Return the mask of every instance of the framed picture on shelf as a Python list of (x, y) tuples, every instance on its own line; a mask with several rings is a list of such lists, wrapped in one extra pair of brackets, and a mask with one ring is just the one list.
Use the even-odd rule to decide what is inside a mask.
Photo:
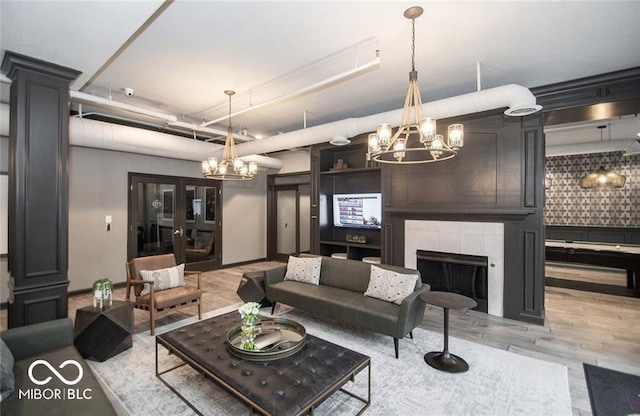
[(205, 223), (215, 224), (216, 218), (216, 196), (217, 188), (213, 187), (205, 187), (205, 206), (204, 219)]

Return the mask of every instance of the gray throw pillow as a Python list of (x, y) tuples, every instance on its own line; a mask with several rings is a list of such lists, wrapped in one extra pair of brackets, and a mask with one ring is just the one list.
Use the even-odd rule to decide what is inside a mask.
[(8, 347), (0, 337), (0, 401), (5, 399), (11, 395), (15, 388), (15, 381), (13, 372), (14, 362), (14, 358)]

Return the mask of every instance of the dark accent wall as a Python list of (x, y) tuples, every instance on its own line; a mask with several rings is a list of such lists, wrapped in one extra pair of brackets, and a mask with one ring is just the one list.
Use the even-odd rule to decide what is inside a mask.
[(504, 222), (505, 254), (504, 317), (542, 324), (544, 317), (544, 229), (543, 218), (544, 196), (544, 139), (541, 114), (520, 118), (505, 117), (501, 110), (475, 114), (448, 120), (437, 120), (443, 128), (455, 121), (465, 124), (465, 144), (458, 156), (449, 161), (417, 165), (382, 165), (382, 177), (384, 197), (383, 257), (387, 263), (399, 265), (404, 264), (404, 222), (409, 219), (426, 220), (488, 222)]
[[(537, 104), (542, 105), (546, 118), (546, 124), (555, 124), (589, 120), (596, 117), (603, 118), (610, 116), (634, 114), (638, 108), (638, 98), (640, 98), (640, 67), (626, 69), (582, 78), (554, 84), (532, 88), (531, 92), (536, 96)], [(600, 107), (597, 113), (591, 112), (590, 106), (607, 103), (606, 107)]]
[(7, 51), (2, 62), (2, 70), (12, 81), (10, 92), (9, 193), (8, 197), (9, 219), (8, 235), (9, 251), (8, 267), (13, 282), (8, 307), (8, 328), (16, 327), (66, 317), (68, 312), (67, 298), (68, 240), (68, 141), (69, 85), (80, 73), (74, 70)]

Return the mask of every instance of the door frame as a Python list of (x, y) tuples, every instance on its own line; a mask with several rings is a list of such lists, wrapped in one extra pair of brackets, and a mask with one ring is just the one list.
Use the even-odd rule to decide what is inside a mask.
[(268, 175), (267, 180), (268, 187), (267, 192), (267, 258), (271, 261), (280, 261), (287, 262), (288, 256), (279, 254), (277, 250), (277, 202), (277, 191), (296, 190), (296, 255), (299, 255), (300, 245), (300, 186), (311, 186), (310, 171), (306, 172), (301, 172), (282, 174)]
[[(138, 254), (137, 243), (137, 206), (138, 200), (137, 185), (141, 183), (159, 183), (175, 185), (176, 189), (173, 201), (182, 201), (186, 199), (187, 186), (206, 187), (214, 186), (217, 190), (215, 210), (216, 230), (214, 237), (214, 259), (205, 261), (186, 264), (186, 269), (207, 271), (221, 268), (222, 256), (222, 185), (220, 181), (202, 178), (181, 177), (141, 173), (128, 172), (128, 209), (127, 262)], [(175, 223), (174, 228), (181, 227), (183, 231), (187, 229), (186, 218), (186, 207), (179, 203), (175, 203), (174, 212)], [(181, 238), (176, 246), (174, 241), (174, 252), (177, 264), (186, 263), (185, 238)]]

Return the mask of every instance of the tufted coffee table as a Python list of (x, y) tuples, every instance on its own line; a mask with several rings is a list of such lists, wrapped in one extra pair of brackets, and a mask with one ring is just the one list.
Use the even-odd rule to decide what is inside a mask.
[[(198, 414), (203, 414), (161, 376), (186, 364), (204, 374), (250, 407), (250, 414), (256, 412), (266, 415), (290, 415), (313, 414), (314, 409), (334, 393), (339, 390), (364, 403), (364, 407), (357, 414), (362, 414), (370, 405), (371, 388), (370, 357), (364, 355), (308, 334), (305, 347), (292, 356), (270, 361), (250, 361), (237, 358), (228, 351), (225, 342), (228, 330), (238, 323), (239, 316), (236, 311), (205, 320), (156, 336), (156, 376)], [(368, 368), (368, 383), (366, 400), (341, 388), (365, 367)], [(159, 345), (182, 360), (183, 364), (161, 371), (159, 365)]]

